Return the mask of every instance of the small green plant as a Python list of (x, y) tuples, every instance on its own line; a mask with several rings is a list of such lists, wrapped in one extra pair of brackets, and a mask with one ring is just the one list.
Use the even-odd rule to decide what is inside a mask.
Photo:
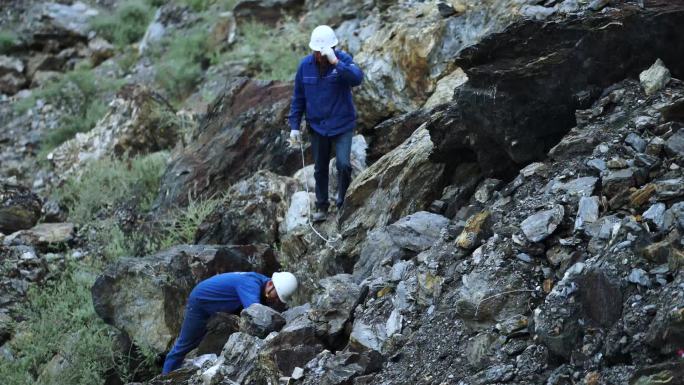
[(80, 176), (71, 176), (54, 193), (55, 197), (69, 208), (69, 218), (74, 222), (84, 224), (95, 218), (100, 211), (110, 209), (121, 202), (133, 200), (137, 202), (137, 210), (144, 211), (148, 210), (157, 193), (162, 175), (166, 167), (167, 153), (161, 152), (126, 160), (112, 159), (107, 158), (94, 161), (84, 170)]
[(89, 131), (106, 112), (108, 108), (102, 99), (103, 94), (119, 88), (125, 82), (121, 80), (98, 79), (90, 68), (78, 68), (65, 74), (59, 78), (47, 84), (41, 89), (35, 90), (31, 96), (20, 101), (14, 108), (22, 114), (35, 105), (38, 99), (42, 99), (48, 104), (54, 105), (67, 111), (60, 120), (57, 127), (47, 132), (42, 140), (39, 158), (44, 158), (50, 151), (66, 141), (74, 137), (76, 133)]
[[(20, 310), (25, 321), (17, 325), (17, 331), (8, 346), (15, 354), (15, 360), (0, 360), (0, 377), (5, 385), (21, 385), (30, 383), (43, 384), (103, 384), (107, 370), (119, 371), (118, 366), (126, 360), (121, 359), (121, 353), (114, 351), (113, 340), (110, 330), (95, 313), (92, 304), (90, 288), (94, 280), (94, 272), (79, 270), (71, 265), (59, 280), (41, 287), (33, 286), (28, 290), (26, 306)], [(61, 361), (60, 369), (56, 371), (45, 370), (45, 365), (57, 355)]]
[(142, 38), (153, 15), (153, 8), (146, 1), (140, 0), (128, 0), (117, 7), (113, 14), (102, 13), (91, 21), (92, 28), (108, 40), (120, 47), (136, 42)]
[(204, 11), (208, 10), (212, 5), (217, 4), (221, 9), (226, 10), (230, 10), (234, 7), (238, 0), (180, 0), (181, 3), (188, 6), (197, 12)]
[(292, 20), (288, 20), (278, 29), (274, 29), (257, 22), (248, 22), (241, 28), (238, 42), (234, 48), (220, 56), (218, 60), (247, 60), (254, 76), (261, 79), (272, 80), (292, 80), (298, 64), (302, 57), (308, 53), (306, 45), (302, 43), (308, 41), (309, 27), (300, 25)]
[(222, 201), (219, 199), (208, 199), (203, 201), (191, 200), (189, 204), (185, 209), (179, 210), (173, 214), (169, 225), (162, 232), (164, 235), (159, 243), (160, 249), (166, 249), (175, 245), (182, 244), (193, 243), (196, 231), (205, 218), (215, 210)]
[(204, 26), (199, 26), (186, 33), (185, 35), (177, 34), (168, 38), (169, 47), (159, 60), (157, 67), (157, 82), (166, 90), (170, 97), (177, 101), (181, 99), (197, 85), (203, 75), (202, 62), (206, 60), (206, 56), (209, 50), (208, 43), (208, 29)]
[(0, 54), (8, 53), (17, 43), (18, 39), (17, 35), (13, 32), (9, 31), (0, 31)]

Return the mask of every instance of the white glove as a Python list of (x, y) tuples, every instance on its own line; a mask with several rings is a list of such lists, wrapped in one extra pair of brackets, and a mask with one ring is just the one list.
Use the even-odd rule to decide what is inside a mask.
[(297, 145), (300, 143), (301, 139), (301, 134), (299, 130), (291, 130), (290, 133), (290, 141), (291, 145)]
[(335, 54), (333, 49), (328, 47), (329, 48), (324, 48), (320, 51), (322, 55), (323, 55), (328, 59), (329, 63), (334, 65), (337, 64), (338, 60)]

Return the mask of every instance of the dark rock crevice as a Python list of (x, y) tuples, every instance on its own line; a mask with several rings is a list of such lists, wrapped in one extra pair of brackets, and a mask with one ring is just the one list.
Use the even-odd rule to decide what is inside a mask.
[(427, 126), (436, 147), (433, 157), (440, 160), (449, 159), (453, 154), (468, 148), (474, 150), (485, 174), (505, 178), (514, 175), (519, 168), (534, 160), (541, 159), (575, 124), (575, 110), (586, 107), (598, 97), (602, 89), (626, 77), (634, 77), (658, 58), (662, 59), (675, 77), (684, 75), (684, 43), (677, 35), (684, 20), (684, 2), (649, 1), (644, 10), (633, 4), (620, 4), (601, 13), (547, 22), (528, 20), (516, 22), (500, 33), (490, 35), (480, 43), (464, 50), (455, 62), (468, 73), (469, 81), (455, 92), (454, 101), (436, 114)]

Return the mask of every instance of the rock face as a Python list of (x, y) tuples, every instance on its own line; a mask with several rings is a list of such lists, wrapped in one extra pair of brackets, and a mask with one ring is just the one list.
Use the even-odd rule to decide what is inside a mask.
[(237, 79), (223, 95), (217, 98), (207, 115), (201, 123), (199, 137), (172, 161), (163, 177), (160, 195), (157, 203), (161, 209), (188, 205), (188, 196), (206, 198), (220, 191), (224, 191), (234, 183), (258, 170), (264, 169), (280, 174), (291, 174), (301, 166), (300, 152), (296, 150), (288, 148), (283, 122), (289, 110), (289, 103), (292, 91), (289, 85), (271, 82), (249, 81), (245, 79)]
[(75, 227), (73, 223), (41, 223), (30, 229), (17, 231), (5, 238), (4, 243), (8, 245), (30, 245), (40, 248), (45, 251), (52, 249), (61, 249), (66, 247), (75, 237)]
[[(464, 69), (470, 80), (458, 89), (452, 103), (434, 115), (427, 127), (435, 144), (435, 159), (459, 161), (466, 152), (475, 155), (485, 174), (513, 175), (520, 166), (532, 160), (541, 158), (574, 125), (574, 110), (585, 107), (601, 89), (630, 75), (634, 75), (660, 57), (666, 63), (683, 62), (670, 44), (684, 44), (680, 41), (671, 43), (665, 36), (673, 33), (684, 12), (682, 4), (656, 1), (644, 10), (624, 3), (603, 13), (588, 14), (580, 18), (562, 18), (553, 23), (530, 20), (518, 21), (499, 34), (490, 34), (479, 43), (462, 51), (456, 63)], [(607, 46), (615, 47), (615, 53), (607, 60), (599, 59)], [(676, 75), (684, 69), (671, 67)], [(616, 22), (621, 26), (619, 31), (612, 29)], [(659, 38), (642, 39), (646, 35)], [(525, 105), (516, 105), (523, 100)]]
[(351, 239), (346, 241), (350, 255), (358, 255), (357, 244), (365, 238), (366, 232), (374, 228), (388, 224), (406, 215), (424, 209), (435, 198), (436, 192), (441, 190), (440, 182), (443, 178), (444, 166), (433, 163), (428, 159), (433, 147), (429, 133), (421, 127), (406, 141), (361, 173), (350, 185), (340, 219), (341, 224), (340, 229), (343, 237)]
[(275, 25), (284, 15), (293, 15), (301, 11), (305, 1), (303, 0), (242, 0), (236, 4), (233, 11), (238, 22), (247, 22), (253, 20), (257, 20), (261, 23)]
[(0, 233), (10, 234), (16, 231), (30, 228), (37, 222), (40, 217), (42, 204), (38, 196), (34, 194), (27, 188), (10, 183), (0, 182)]
[[(366, 37), (355, 60), (364, 71), (365, 81), (356, 94), (361, 127), (371, 127), (382, 120), (392, 116), (412, 111), (423, 105), (435, 90), (438, 81), (457, 70), (452, 60), (465, 47), (476, 43), (489, 33), (500, 30), (512, 20), (518, 7), (515, 1), (505, 1), (494, 2), (474, 1), (470, 9), (463, 16), (444, 18), (434, 3), (417, 4), (411, 7), (398, 5), (394, 6), (388, 16), (380, 20), (366, 19), (381, 26)], [(453, 88), (458, 83), (451, 82)]]
[(279, 267), (271, 250), (262, 246), (197, 246), (179, 246), (145, 258), (125, 258), (107, 267), (105, 271), (96, 281), (92, 289), (94, 307), (98, 315), (106, 322), (127, 333), (136, 344), (147, 346), (160, 353), (168, 349), (179, 332), (182, 321), (185, 302), (192, 288), (200, 281), (218, 273), (234, 271), (257, 271), (269, 275)]
[(259, 171), (255, 175), (232, 186), (226, 193), (226, 200), (209, 215), (199, 227), (196, 235), (197, 243), (204, 244), (242, 244), (253, 242), (272, 244), (279, 240), (279, 226), (288, 209), (288, 203), (296, 188), (296, 183), (292, 178), (280, 176), (268, 171)]
[(60, 179), (82, 169), (87, 162), (109, 156), (117, 156), (143, 154), (172, 148), (178, 138), (179, 127), (170, 117), (174, 117), (175, 113), (169, 104), (160, 96), (143, 86), (126, 86), (119, 92), (117, 96), (110, 104), (109, 111), (90, 132), (77, 134), (75, 138), (64, 143), (47, 155)]

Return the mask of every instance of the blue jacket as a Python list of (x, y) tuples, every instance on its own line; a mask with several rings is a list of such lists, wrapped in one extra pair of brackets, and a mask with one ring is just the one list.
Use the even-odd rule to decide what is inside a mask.
[(224, 308), (226, 312), (234, 312), (242, 308), (246, 309), (251, 305), (255, 303), (260, 303), (262, 290), (263, 286), (271, 279), (266, 276), (253, 272), (236, 272), (219, 274), (209, 278), (197, 284), (190, 294), (190, 299), (219, 304)]
[(363, 72), (352, 60), (352, 56), (340, 50), (334, 50), (339, 62), (335, 66), (331, 66), (321, 78), (318, 71), (313, 54), (308, 55), (301, 60), (296, 74), (294, 90), (289, 117), (289, 124), (291, 129), (299, 129), (303, 113), (306, 115), (306, 121), (315, 131), (324, 136), (333, 136), (352, 130), (356, 123), (357, 114), (352, 99), (351, 87), (360, 85), (363, 80)]

